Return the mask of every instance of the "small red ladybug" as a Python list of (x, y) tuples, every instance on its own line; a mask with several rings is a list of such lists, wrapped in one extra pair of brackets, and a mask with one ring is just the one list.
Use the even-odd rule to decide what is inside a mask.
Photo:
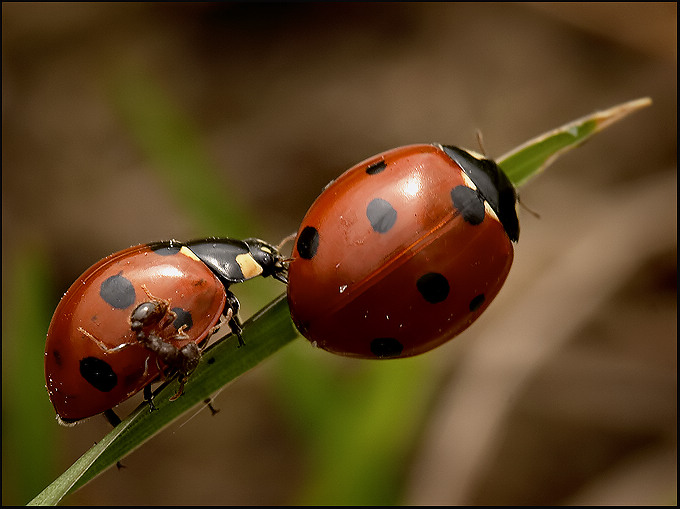
[(169, 372), (179, 372), (181, 394), (183, 383), (200, 360), (200, 347), (219, 326), (225, 320), (242, 345), (241, 328), (238, 318), (239, 303), (229, 286), (257, 276), (271, 276), (285, 283), (285, 266), (277, 248), (257, 239), (237, 240), (225, 238), (209, 238), (188, 242), (167, 241), (136, 246), (108, 256), (87, 270), (69, 289), (58, 304), (48, 330), (45, 355), (45, 370), (48, 393), (61, 423), (68, 424), (107, 411), (142, 389), (150, 396), (150, 383)]
[(519, 238), (519, 223), (516, 211), (517, 194), (512, 184), (495, 162), (456, 147), (431, 144), (400, 147), (372, 157), (353, 167), (327, 186), (306, 214), (297, 235), (288, 272), (288, 302), (293, 320), (300, 333), (319, 347), (340, 355), (364, 358), (389, 358), (413, 356), (433, 349), (460, 333), (474, 322), (496, 296), (508, 275), (513, 259), (513, 245)]

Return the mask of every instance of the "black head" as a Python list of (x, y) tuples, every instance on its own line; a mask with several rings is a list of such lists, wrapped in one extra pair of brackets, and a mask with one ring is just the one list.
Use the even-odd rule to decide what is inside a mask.
[(515, 188), (500, 167), (493, 160), (482, 158), (477, 158), (469, 152), (453, 146), (441, 145), (444, 152), (459, 165), (475, 184), (483, 197), (489, 204), (498, 217), (512, 243), (517, 242), (519, 237), (519, 222), (516, 210), (517, 196)]
[(248, 246), (251, 255), (256, 262), (262, 267), (263, 271), (261, 275), (264, 277), (271, 276), (287, 285), (287, 280), (286, 276), (287, 268), (284, 262), (285, 258), (282, 256), (277, 248), (259, 239), (254, 238), (244, 239), (244, 243)]

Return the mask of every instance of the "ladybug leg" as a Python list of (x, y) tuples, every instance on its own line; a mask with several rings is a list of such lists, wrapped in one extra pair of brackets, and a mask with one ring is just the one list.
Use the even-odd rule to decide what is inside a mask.
[(148, 403), (149, 407), (149, 412), (154, 412), (152, 411), (158, 410), (157, 409), (153, 402), (153, 397), (151, 388), (151, 384), (144, 386), (143, 392), (144, 400), (144, 401)]
[(240, 304), (236, 296), (231, 291), (227, 290), (227, 302), (225, 306), (226, 312), (231, 311), (231, 316), (228, 320), (228, 324), (233, 334), (237, 336), (238, 340), (238, 346), (240, 347), (246, 345), (242, 337), (242, 327), (238, 315)]
[(103, 412), (103, 415), (107, 420), (114, 428), (123, 421), (117, 416), (117, 415), (112, 409), (108, 409)]
[(208, 398), (204, 400), (204, 402), (210, 410), (213, 416), (217, 414), (220, 410), (215, 408), (214, 407), (212, 404), (212, 399), (210, 398)]
[(236, 315), (233, 315), (229, 322), (228, 321), (232, 333), (236, 335), (238, 339), (238, 347), (245, 346), (245, 343), (242, 337), (242, 327), (240, 321)]

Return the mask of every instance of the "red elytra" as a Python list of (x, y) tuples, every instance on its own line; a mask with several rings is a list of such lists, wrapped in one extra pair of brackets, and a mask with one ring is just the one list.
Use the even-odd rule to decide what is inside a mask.
[[(97, 263), (82, 275), (65, 294), (55, 312), (48, 331), (45, 355), (45, 368), (48, 393), (58, 415), (63, 422), (69, 423), (103, 412), (123, 401), (159, 377), (163, 366), (156, 354), (137, 342), (130, 325), (130, 315), (137, 305), (150, 300), (149, 294), (166, 299), (178, 316), (175, 325), (176, 330), (184, 324), (184, 334), (172, 339), (178, 349), (191, 342), (202, 344), (219, 320), (225, 306), (226, 296), (225, 288), (212, 271), (182, 250), (156, 251), (145, 245), (139, 245), (111, 255)], [(110, 350), (105, 352), (98, 342)], [(129, 345), (116, 351), (123, 343)]]
[(353, 167), (327, 186), (304, 217), (294, 247), (288, 273), (288, 300), (292, 318), (299, 331), (317, 346), (340, 355), (364, 358), (390, 358), (416, 355), (435, 348), (463, 331), (478, 318), (496, 296), (506, 279), (513, 261), (513, 243), (519, 236), (519, 225), (515, 209), (516, 193), (508, 179), (494, 162), (454, 147), (433, 144), (401, 147), (374, 156)]

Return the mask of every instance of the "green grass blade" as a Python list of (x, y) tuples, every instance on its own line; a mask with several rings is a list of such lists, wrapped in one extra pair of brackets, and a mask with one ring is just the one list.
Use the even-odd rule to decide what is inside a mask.
[(641, 98), (612, 107), (603, 111), (596, 112), (571, 122), (554, 130), (541, 135), (531, 140), (499, 158), (497, 162), (504, 171), (512, 183), (517, 187), (521, 186), (541, 172), (562, 154), (578, 146), (587, 140), (594, 134), (617, 122), (632, 113), (651, 104), (651, 98)]
[(291, 321), (285, 296), (282, 295), (262, 311), (246, 322), (243, 329), (244, 347), (238, 348), (234, 338), (219, 342), (205, 351), (201, 363), (186, 384), (183, 396), (175, 401), (168, 401), (177, 391), (177, 382), (173, 380), (163, 385), (154, 395), (154, 402), (158, 410), (150, 413), (146, 404), (141, 405), (110, 433), (80, 458), (63, 474), (35, 498), (28, 505), (53, 505), (58, 503), (65, 495), (81, 486), (120, 460), (177, 418), (196, 405), (201, 403), (228, 383), (264, 360), (298, 336)]

